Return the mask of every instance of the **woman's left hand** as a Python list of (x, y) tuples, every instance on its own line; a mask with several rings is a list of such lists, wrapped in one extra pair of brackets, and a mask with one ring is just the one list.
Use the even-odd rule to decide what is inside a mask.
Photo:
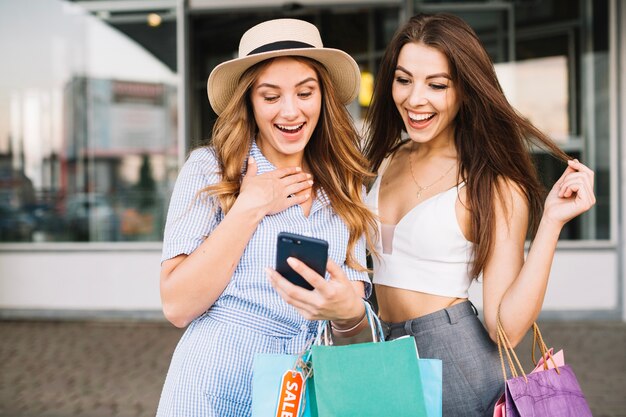
[(561, 177), (552, 188), (546, 199), (544, 210), (544, 218), (564, 224), (573, 218), (588, 210), (595, 204), (596, 200), (594, 193), (594, 172), (576, 159), (568, 161), (568, 166)]
[(266, 271), (271, 284), (283, 299), (297, 310), (307, 320), (353, 321), (363, 316), (364, 309), (362, 299), (364, 295), (362, 290), (358, 293), (354, 283), (349, 280), (342, 269), (330, 259), (327, 264), (327, 269), (330, 275), (330, 280), (326, 280), (302, 262), (294, 258), (288, 258), (288, 262), (292, 269), (299, 274), (315, 288), (311, 291), (293, 284), (273, 269), (267, 267)]

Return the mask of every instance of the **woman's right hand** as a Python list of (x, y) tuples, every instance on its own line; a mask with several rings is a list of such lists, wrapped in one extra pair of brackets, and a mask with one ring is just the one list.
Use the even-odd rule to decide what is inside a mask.
[(563, 174), (553, 187), (546, 198), (543, 217), (552, 221), (563, 225), (570, 220), (588, 210), (595, 204), (596, 200), (594, 192), (594, 172), (590, 169), (575, 159), (568, 161), (568, 165)]
[(258, 167), (254, 158), (250, 156), (247, 163), (247, 171), (243, 179), (239, 195), (235, 204), (245, 209), (259, 210), (265, 215), (278, 213), (294, 205), (303, 203), (311, 197), (311, 190), (313, 183), (310, 174), (302, 172), (301, 167), (293, 167), (281, 168), (257, 176)]
[(331, 320), (335, 323), (339, 323), (339, 327), (348, 328), (364, 316), (364, 309), (363, 304), (364, 290), (362, 281), (350, 281), (341, 267), (331, 260), (327, 261), (327, 270), (331, 279), (327, 280), (301, 261), (291, 257), (286, 260), (290, 267), (304, 278), (314, 289), (308, 290), (293, 284), (273, 269), (266, 267), (266, 273), (271, 284), (281, 297), (289, 304), (296, 308), (306, 320)]

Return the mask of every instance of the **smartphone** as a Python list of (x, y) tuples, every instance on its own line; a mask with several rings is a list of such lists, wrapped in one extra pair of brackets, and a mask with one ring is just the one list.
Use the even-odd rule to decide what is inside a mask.
[(286, 232), (279, 232), (277, 241), (276, 271), (288, 280), (294, 284), (309, 290), (313, 290), (313, 287), (301, 276), (290, 267), (286, 261), (288, 257), (293, 257), (301, 261), (316, 272), (323, 277), (325, 276), (328, 254), (328, 242), (324, 240)]

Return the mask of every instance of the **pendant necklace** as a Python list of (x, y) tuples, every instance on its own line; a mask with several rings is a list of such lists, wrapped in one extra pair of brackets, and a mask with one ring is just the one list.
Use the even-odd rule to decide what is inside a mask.
[(415, 147), (415, 142), (413, 142), (411, 148), (409, 155), (409, 159), (410, 171), (412, 178), (418, 189), (416, 196), (419, 200), (423, 192), (427, 190), (447, 176), (452, 170), (456, 165), (456, 160), (449, 169), (433, 182), (427, 185), (423, 186), (418, 183), (414, 174), (413, 167), (413, 160), (412, 158)]

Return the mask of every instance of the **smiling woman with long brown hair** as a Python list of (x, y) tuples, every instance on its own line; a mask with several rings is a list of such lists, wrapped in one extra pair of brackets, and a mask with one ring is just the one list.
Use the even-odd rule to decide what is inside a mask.
[[(385, 51), (377, 77), (373, 98), (366, 121), (369, 128), (364, 150), (378, 176), (365, 199), (378, 218), (379, 239), (374, 246), (374, 285), (380, 314), (388, 339), (414, 335), (420, 356), (443, 360), (443, 413), (445, 417), (489, 416), (504, 387), (495, 338), (497, 314), (514, 345), (523, 337), (541, 310), (558, 238), (564, 223), (589, 209), (595, 202), (592, 171), (578, 161), (568, 159), (562, 151), (511, 107), (500, 88), (492, 63), (473, 30), (461, 19), (450, 14), (416, 15), (400, 28)], [(567, 161), (567, 169), (548, 194), (542, 209), (542, 190), (528, 151), (532, 143)], [(309, 300), (283, 280), (273, 282), (282, 287), (288, 301), (309, 312), (324, 311), (325, 300)], [(482, 281), (484, 326), (468, 298), (468, 288), (476, 278)], [(313, 283), (321, 278), (300, 264), (296, 269)], [(534, 237), (526, 260), (523, 253), (528, 229)]]
[[(508, 103), (498, 82), (493, 64), (473, 30), (460, 18), (447, 14), (426, 15), (420, 13), (399, 29), (383, 57), (368, 118), (369, 131), (365, 151), (378, 176), (366, 200), (380, 220), (381, 241), (377, 246), (382, 256), (375, 260), (373, 279), (381, 318), (385, 323), (390, 340), (408, 334), (415, 336), (421, 357), (443, 359), (443, 416), (490, 416), (503, 387), (496, 341), (496, 319), (499, 315), (506, 333), (515, 345), (520, 341), (540, 312), (560, 231), (566, 222), (589, 209), (595, 202), (592, 171), (576, 160), (571, 160), (545, 135), (537, 129)], [(568, 167), (541, 204), (544, 196), (529, 150), (536, 145), (566, 162)], [(475, 278), (482, 281), (484, 325), (478, 320), (475, 308), (468, 299), (468, 288)], [(524, 246), (528, 230), (533, 239), (528, 255), (524, 260)]]

